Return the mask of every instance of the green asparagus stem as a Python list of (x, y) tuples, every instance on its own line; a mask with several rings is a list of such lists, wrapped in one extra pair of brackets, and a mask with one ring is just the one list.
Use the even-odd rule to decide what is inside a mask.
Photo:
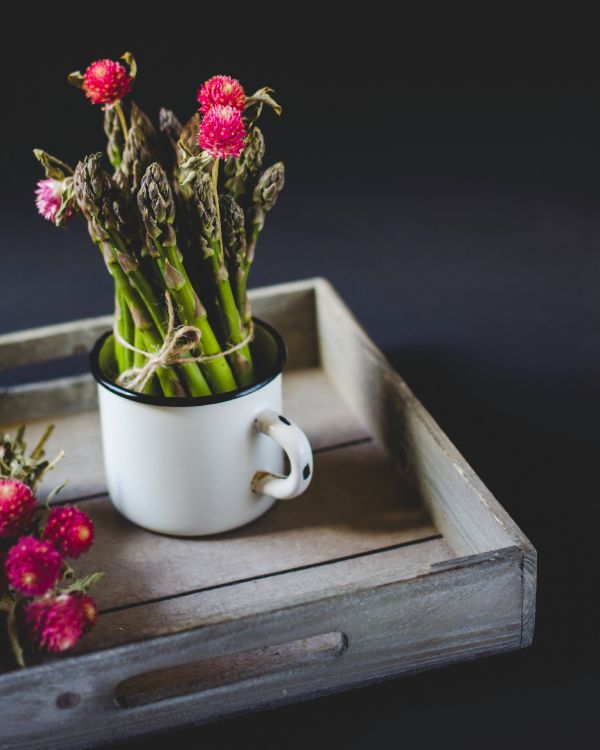
[[(119, 333), (122, 338), (129, 343), (133, 345), (134, 333), (134, 329), (133, 320), (125, 299), (122, 294), (117, 293), (115, 296), (115, 316)], [(124, 372), (132, 366), (133, 361), (132, 352), (115, 340), (115, 355), (120, 372)]]
[[(136, 327), (134, 329), (134, 347), (142, 351), (147, 351), (146, 346), (147, 345), (142, 331)], [(160, 395), (161, 391), (157, 382), (156, 381), (156, 376), (153, 376), (146, 385), (143, 390), (143, 393), (151, 395)], [(133, 367), (140, 370), (145, 365), (146, 359), (142, 354), (135, 352), (133, 355)]]
[(220, 212), (221, 216), (224, 250), (230, 276), (233, 281), (234, 294), (237, 306), (245, 326), (249, 324), (251, 316), (251, 310), (246, 291), (246, 284), (250, 266), (248, 262), (245, 226), (245, 216), (242, 208), (231, 195), (226, 193), (220, 196)]
[[(169, 290), (177, 307), (179, 316), (183, 323), (200, 329), (201, 336), (198, 354), (209, 355), (221, 353), (221, 348), (210, 324), (205, 310), (189, 279), (179, 250), (173, 225), (175, 210), (173, 195), (165, 171), (155, 162), (146, 170), (137, 199), (139, 208), (145, 226), (152, 255), (155, 259), (166, 286)], [(206, 363), (204, 367), (210, 386), (214, 392), (221, 393), (234, 390), (238, 385), (224, 356)]]
[[(218, 160), (214, 160), (212, 177), (205, 173), (200, 174), (194, 185), (194, 195), (196, 203), (199, 226), (199, 237), (204, 256), (211, 270), (216, 291), (217, 300), (229, 342), (233, 344), (241, 343), (247, 334), (237, 307), (230, 283), (223, 249), (217, 187), (218, 179)], [(230, 356), (232, 364), (239, 386), (247, 386), (254, 382), (254, 370), (249, 346), (247, 345)]]

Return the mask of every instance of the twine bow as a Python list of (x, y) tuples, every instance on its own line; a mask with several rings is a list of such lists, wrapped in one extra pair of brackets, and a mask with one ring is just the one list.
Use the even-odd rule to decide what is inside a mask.
[(130, 351), (143, 356), (146, 360), (143, 366), (130, 368), (120, 374), (116, 381), (117, 384), (142, 393), (158, 369), (180, 364), (205, 363), (227, 356), (241, 349), (251, 342), (254, 336), (254, 328), (252, 320), (248, 327), (248, 332), (242, 341), (218, 353), (207, 355), (191, 356), (190, 352), (198, 347), (201, 343), (202, 333), (197, 327), (189, 325), (175, 326), (175, 315), (170, 295), (167, 291), (165, 298), (168, 316), (167, 321), (167, 329), (162, 347), (154, 352), (148, 352), (138, 348), (128, 342), (121, 336), (115, 323), (112, 334), (117, 342)]

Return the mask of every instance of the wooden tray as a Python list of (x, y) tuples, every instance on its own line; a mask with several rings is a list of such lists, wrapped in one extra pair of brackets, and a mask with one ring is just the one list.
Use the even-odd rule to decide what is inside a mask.
[[(289, 345), (289, 365), (284, 377), (285, 411), (307, 431), (315, 452), (315, 478), (304, 498), (279, 503), (264, 517), (244, 528), (209, 539), (174, 539), (142, 531), (117, 514), (105, 493), (94, 382), (87, 375), (4, 389), (0, 394), (0, 423), (31, 421), (31, 441), (50, 417), (58, 424), (51, 449), (65, 448), (67, 454), (52, 480), (71, 479), (60, 501), (76, 501), (93, 517), (97, 528), (97, 545), (79, 562), (82, 573), (102, 568), (107, 574), (94, 593), (102, 610), (97, 627), (71, 655), (0, 675), (0, 716), (3, 742), (19, 748), (79, 747), (192, 724), (332, 692), (406, 673), (527, 646), (533, 637), (536, 552), (377, 349), (327, 282), (317, 279), (254, 291), (253, 312), (279, 329)], [(111, 325), (110, 316), (0, 336), (0, 362), (3, 369), (88, 350), (98, 335)]]

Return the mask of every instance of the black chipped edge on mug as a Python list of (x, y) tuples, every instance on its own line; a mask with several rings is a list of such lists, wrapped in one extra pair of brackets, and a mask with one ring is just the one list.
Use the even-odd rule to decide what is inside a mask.
[(207, 396), (196, 396), (176, 397), (156, 396), (135, 392), (117, 384), (107, 378), (100, 369), (99, 360), (100, 351), (107, 338), (112, 335), (112, 331), (108, 331), (98, 339), (90, 353), (89, 361), (92, 375), (97, 382), (112, 393), (130, 400), (150, 405), (174, 407), (199, 406), (220, 403), (243, 397), (261, 389), (276, 378), (282, 372), (287, 360), (287, 350), (283, 339), (277, 330), (267, 323), (253, 316), (254, 325), (265, 329), (273, 338), (277, 346), (277, 358), (269, 374), (256, 384), (224, 393)]

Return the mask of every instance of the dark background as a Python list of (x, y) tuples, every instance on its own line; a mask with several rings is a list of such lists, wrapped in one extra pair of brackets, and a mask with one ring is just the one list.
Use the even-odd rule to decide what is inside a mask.
[(597, 459), (600, 406), (600, 123), (598, 54), (593, 25), (585, 18), (525, 18), (492, 11), (462, 18), (424, 7), (426, 18), (414, 19), (396, 8), (394, 16), (375, 5), (353, 17), (348, 10), (326, 19), (323, 8), (278, 5), (278, 11), (224, 7), (210, 13), (198, 5), (166, 9), (148, 4), (128, 4), (128, 17), (111, 7), (60, 5), (47, 15), (11, 12), (4, 22), (0, 207), (0, 331), (5, 331), (109, 312), (112, 286), (81, 225), (59, 232), (36, 215), (32, 191), (41, 174), (30, 150), (37, 145), (71, 162), (104, 146), (100, 113), (64, 81), (67, 72), (131, 48), (141, 66), (134, 97), (154, 117), (160, 105), (172, 107), (185, 119), (194, 109), (196, 88), (208, 76), (222, 71), (240, 78), (248, 91), (269, 83), (286, 109), (281, 121), (268, 113), (263, 121), (271, 160), (285, 158), (288, 181), (261, 241), (252, 281), (257, 285), (321, 275), (330, 279), (380, 346), (540, 552), (538, 629), (531, 649), (179, 733), (167, 739), (182, 748), (261, 747), (423, 747), (588, 746), (595, 727), (598, 571), (594, 553), (598, 518)]

